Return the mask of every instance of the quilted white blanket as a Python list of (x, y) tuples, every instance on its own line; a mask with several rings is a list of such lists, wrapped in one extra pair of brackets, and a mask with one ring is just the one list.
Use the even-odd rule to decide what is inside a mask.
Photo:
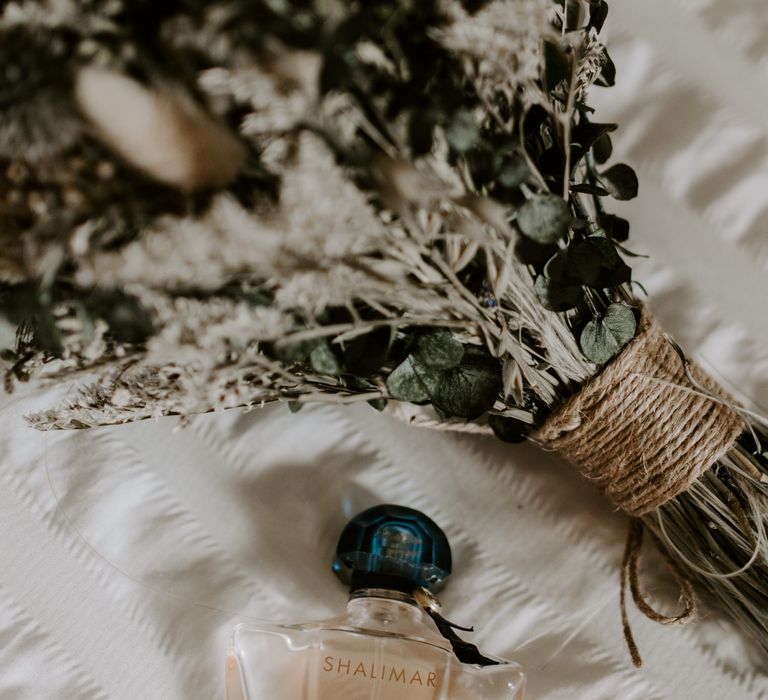
[[(349, 514), (379, 501), (397, 502), (427, 511), (446, 529), (454, 545), (456, 573), (443, 598), (451, 619), (477, 625), (476, 641), (490, 653), (516, 658), (529, 669), (531, 700), (745, 700), (768, 697), (768, 664), (714, 613), (692, 626), (663, 628), (632, 612), (632, 622), (647, 666), (635, 671), (624, 648), (618, 610), (618, 570), (627, 522), (551, 455), (482, 438), (419, 431), (367, 409), (316, 408), (292, 415), (283, 407), (199, 417), (183, 428), (174, 420), (74, 433), (40, 434), (24, 426), (20, 416), (52, 398), (2, 397), (0, 418), (0, 700), (205, 700), (223, 697), (223, 655), (229, 630), (243, 616), (271, 619), (317, 618), (341, 608), (346, 596), (328, 568), (336, 537)], [(650, 294), (650, 304), (665, 326), (737, 395), (768, 413), (768, 10), (763, 0), (613, 0), (610, 18), (612, 53), (620, 72), (617, 88), (595, 94), (599, 119), (620, 122), (615, 153), (639, 168), (642, 195), (620, 211), (633, 222), (633, 249), (653, 256), (635, 267)], [(649, 575), (648, 586), (662, 602), (675, 605), (675, 592), (662, 576)], [(649, 553), (648, 569), (662, 568)]]

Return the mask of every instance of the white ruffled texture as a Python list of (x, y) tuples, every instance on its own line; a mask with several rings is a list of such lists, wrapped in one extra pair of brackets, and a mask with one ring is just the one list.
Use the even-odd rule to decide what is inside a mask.
[[(427, 510), (445, 527), (455, 546), (456, 574), (443, 599), (452, 618), (477, 624), (477, 641), (490, 652), (515, 657), (529, 668), (533, 700), (759, 699), (768, 696), (768, 675), (734, 633), (714, 615), (695, 627), (663, 628), (631, 614), (647, 667), (635, 672), (624, 649), (618, 615), (618, 572), (626, 521), (550, 455), (481, 438), (417, 431), (365, 407), (305, 409), (295, 416), (282, 407), (198, 417), (182, 430), (173, 419), (83, 432), (40, 434), (24, 426), (19, 416), (50, 403), (27, 396), (3, 399), (0, 488), (0, 698), (204, 700), (223, 697), (222, 656), (235, 616), (191, 605), (189, 601), (266, 619), (320, 618), (343, 606), (344, 594), (327, 568), (335, 537), (349, 514), (378, 501), (395, 501)], [(618, 208), (633, 221), (633, 248), (653, 256), (635, 267), (651, 293), (651, 306), (671, 332), (742, 398), (768, 412), (768, 275), (768, 20), (762, 0), (614, 0), (609, 20), (611, 52), (620, 72), (616, 89), (592, 92), (599, 119), (620, 121), (615, 157), (637, 165), (642, 185), (639, 199)], [(663, 580), (649, 582), (655, 593), (674, 602), (674, 593)], [(46, 476), (46, 466), (61, 505), (58, 509)]]

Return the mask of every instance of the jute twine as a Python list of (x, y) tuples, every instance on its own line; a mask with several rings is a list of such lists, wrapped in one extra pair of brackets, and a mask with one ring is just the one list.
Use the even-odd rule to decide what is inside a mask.
[(647, 514), (684, 491), (728, 451), (744, 428), (744, 422), (731, 406), (737, 405), (705, 371), (691, 362), (685, 362), (647, 310), (643, 309), (637, 335), (621, 353), (565, 403), (554, 411), (532, 437), (543, 445), (560, 453), (585, 476), (597, 484), (619, 508), (636, 517)]

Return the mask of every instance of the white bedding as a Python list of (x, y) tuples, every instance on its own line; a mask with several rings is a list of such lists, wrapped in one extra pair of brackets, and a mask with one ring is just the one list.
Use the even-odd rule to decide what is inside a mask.
[[(228, 633), (238, 614), (277, 620), (323, 617), (342, 607), (346, 596), (328, 568), (336, 536), (349, 514), (379, 501), (394, 501), (426, 510), (446, 529), (454, 546), (456, 574), (442, 597), (451, 619), (477, 625), (476, 639), (486, 651), (515, 658), (529, 668), (531, 700), (736, 700), (768, 697), (768, 667), (716, 614), (687, 627), (660, 627), (632, 611), (632, 623), (647, 665), (634, 671), (624, 647), (618, 611), (618, 570), (627, 522), (551, 455), (482, 438), (419, 431), (368, 409), (315, 408), (293, 416), (283, 407), (199, 417), (182, 429), (175, 420), (80, 432), (40, 434), (22, 425), (21, 414), (52, 399), (21, 395), (2, 398), (0, 472), (0, 700), (166, 700), (223, 698), (222, 661)], [(651, 295), (650, 304), (667, 328), (730, 388), (768, 413), (768, 13), (763, 0), (613, 0), (609, 21), (612, 51), (619, 73), (617, 88), (595, 92), (599, 119), (620, 121), (615, 157), (636, 165), (642, 182), (640, 199), (617, 208), (633, 222), (632, 249), (653, 256), (635, 267)], [(663, 601), (675, 595), (663, 578), (648, 582)]]

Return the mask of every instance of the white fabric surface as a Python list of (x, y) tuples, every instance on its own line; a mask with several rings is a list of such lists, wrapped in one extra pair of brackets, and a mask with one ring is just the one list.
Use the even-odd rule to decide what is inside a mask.
[[(646, 666), (634, 671), (623, 644), (618, 611), (618, 572), (626, 521), (557, 460), (525, 446), (508, 446), (488, 439), (418, 431), (365, 408), (315, 408), (292, 416), (284, 407), (198, 417), (183, 429), (173, 420), (73, 433), (39, 434), (22, 425), (21, 415), (46, 402), (35, 396), (15, 396), (2, 400), (0, 479), (0, 700), (204, 700), (223, 697), (222, 660), (229, 631), (240, 615), (282, 620), (324, 617), (342, 607), (346, 596), (328, 569), (335, 538), (349, 514), (380, 501), (397, 502), (426, 510), (447, 530), (455, 550), (456, 573), (443, 598), (452, 619), (477, 625), (476, 640), (490, 652), (515, 658), (529, 668), (531, 700), (737, 700), (768, 697), (766, 665), (714, 614), (695, 626), (664, 628), (631, 614)], [(729, 387), (754, 405), (768, 404), (768, 230), (768, 10), (762, 0), (613, 0), (609, 21), (612, 51), (619, 70), (618, 87), (594, 93), (599, 119), (620, 121), (615, 157), (636, 165), (641, 179), (640, 199), (616, 208), (633, 222), (632, 248), (653, 257), (635, 266), (663, 323)], [(660, 597), (670, 596), (666, 582), (651, 582)]]

